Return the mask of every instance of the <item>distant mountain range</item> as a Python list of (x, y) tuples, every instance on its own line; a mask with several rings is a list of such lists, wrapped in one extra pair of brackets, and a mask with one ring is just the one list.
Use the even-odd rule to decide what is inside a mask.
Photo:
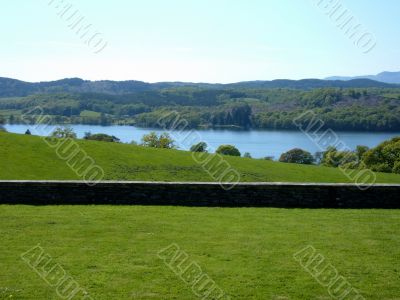
[[(315, 79), (289, 80), (281, 79), (269, 81), (252, 81), (227, 84), (194, 83), (186, 82), (170, 82), (148, 83), (140, 81), (110, 81), (106, 80), (100, 81), (91, 81), (78, 78), (71, 78), (54, 81), (32, 83), (9, 78), (4, 78), (0, 77), (0, 97), (18, 97), (41, 93), (96, 93), (118, 95), (129, 94), (138, 92), (153, 91), (168, 88), (189, 87), (211, 89), (259, 89), (282, 88), (306, 90), (331, 87), (340, 88), (367, 88), (374, 87), (383, 88), (400, 87), (400, 85), (396, 85), (369, 79), (360, 78), (354, 79), (339, 79), (325, 80)], [(398, 72), (399, 79), (397, 83), (400, 83), (400, 72)]]
[(325, 78), (325, 80), (334, 80), (347, 81), (357, 79), (368, 79), (381, 82), (392, 84), (400, 84), (400, 72), (382, 72), (376, 75), (367, 75), (351, 77), (341, 76), (333, 76)]

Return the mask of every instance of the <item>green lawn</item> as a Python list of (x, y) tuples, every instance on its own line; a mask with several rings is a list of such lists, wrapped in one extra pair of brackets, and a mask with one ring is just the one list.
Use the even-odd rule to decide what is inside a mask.
[[(91, 141), (77, 140), (80, 149), (86, 152), (105, 172), (104, 180), (184, 181), (216, 181), (202, 167), (193, 160), (191, 153), (183, 151), (148, 148), (130, 145)], [(58, 157), (55, 150), (47, 145), (41, 137), (12, 134), (0, 132), (0, 179), (53, 180), (82, 179), (72, 170), (68, 166), (66, 162)], [(240, 173), (242, 182), (352, 182), (339, 169), (316, 166), (299, 165), (252, 159), (231, 157), (224, 157), (232, 168)], [(377, 174), (377, 182), (386, 183), (400, 183), (400, 174)]]
[(256, 208), (241, 208), (237, 209), (221, 208), (150, 207), (132, 206), (56, 206), (50, 207), (4, 206), (0, 207), (0, 299), (61, 299), (56, 295), (55, 288), (48, 285), (21, 259), (20, 255), (39, 243), (44, 251), (96, 299), (196, 299), (189, 286), (174, 274), (157, 255), (158, 251), (174, 242), (189, 255), (189, 260), (197, 263), (214, 282), (234, 299), (330, 299), (327, 288), (323, 287), (293, 259), (293, 254), (307, 245), (315, 247), (353, 287), (358, 289), (366, 299), (400, 299), (400, 210), (316, 210)]

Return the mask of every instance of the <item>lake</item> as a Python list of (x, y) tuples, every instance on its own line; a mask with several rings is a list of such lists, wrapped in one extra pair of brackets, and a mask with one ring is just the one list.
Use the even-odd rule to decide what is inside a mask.
[[(211, 147), (215, 149), (222, 144), (228, 144), (235, 145), (242, 153), (249, 152), (255, 158), (270, 156), (277, 160), (282, 153), (294, 148), (301, 148), (312, 153), (319, 151), (327, 146), (335, 143), (335, 138), (324, 139), (324, 144), (320, 146), (311, 139), (305, 134), (299, 131), (269, 130), (252, 130), (246, 131), (226, 130), (208, 129), (206, 130), (196, 130), (182, 134), (171, 132), (172, 136), (181, 150), (188, 150), (191, 144), (182, 139), (187, 135), (193, 137), (195, 132), (196, 136), (207, 143)], [(165, 130), (155, 129), (140, 128), (132, 126), (113, 126), (81, 125), (70, 125), (80, 138), (83, 137), (85, 132), (98, 133), (103, 133), (116, 136), (124, 143), (128, 143), (132, 141), (140, 142), (142, 136), (152, 131), (161, 133)], [(336, 132), (338, 138), (342, 144), (351, 149), (355, 149), (356, 145), (365, 145), (371, 147), (376, 146), (383, 141), (396, 136), (400, 136), (400, 132), (396, 133), (343, 132)], [(27, 129), (31, 130), (32, 134), (45, 135), (52, 130), (40, 125), (33, 125), (9, 124), (4, 126), (9, 132), (18, 133), (24, 133)]]

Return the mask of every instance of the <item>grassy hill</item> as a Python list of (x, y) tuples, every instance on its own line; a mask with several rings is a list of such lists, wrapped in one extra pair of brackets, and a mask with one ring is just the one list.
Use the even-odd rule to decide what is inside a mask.
[[(324, 264), (330, 264), (366, 299), (394, 299), (399, 293), (398, 283), (399, 263), (399, 212), (395, 210), (328, 210), (249, 208), (197, 208), (175, 207), (109, 206), (49, 206), (41, 207), (0, 205), (0, 226), (2, 234), (0, 269), (8, 272), (0, 272), (0, 299), (57, 299), (56, 288), (49, 285), (21, 258), (21, 254), (39, 244), (47, 255), (64, 270), (94, 299), (201, 299), (193, 293), (190, 286), (172, 271), (156, 253), (172, 244), (176, 244), (189, 258), (187, 264), (194, 261), (231, 299), (329, 299), (328, 288), (321, 285), (293, 258), (293, 254), (309, 245), (325, 258)], [(121, 144), (78, 140), (77, 144), (105, 170), (105, 179), (179, 181), (212, 181), (211, 177), (192, 160), (191, 153), (182, 151), (157, 149)], [(42, 138), (0, 132), (0, 179), (80, 179)], [(349, 182), (339, 169), (312, 166), (298, 165), (242, 158), (226, 157), (231, 166), (242, 174), (242, 181)], [(378, 174), (378, 182), (400, 183), (400, 175)]]
[[(79, 147), (95, 160), (96, 164), (104, 170), (105, 176), (103, 180), (185, 181), (214, 181), (212, 177), (199, 165), (193, 160), (191, 153), (183, 151), (148, 148), (137, 146), (122, 144), (77, 140)], [(20, 135), (0, 132), (0, 180), (15, 180), (19, 179), (34, 180), (64, 180), (81, 179), (67, 164), (64, 160), (60, 159), (54, 150), (45, 143), (42, 138), (35, 136)], [(325, 167), (290, 164), (261, 160), (232, 157), (225, 157), (226, 161), (241, 175), (241, 181), (246, 182), (351, 182), (339, 169)], [(379, 173), (377, 177), (377, 182), (384, 183), (400, 183), (400, 175)]]

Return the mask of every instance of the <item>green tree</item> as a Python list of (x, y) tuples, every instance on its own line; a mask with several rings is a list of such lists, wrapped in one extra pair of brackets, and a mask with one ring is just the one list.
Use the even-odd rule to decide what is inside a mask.
[(75, 139), (77, 138), (76, 134), (71, 127), (58, 127), (51, 133), (50, 137), (59, 138), (68, 138)]
[(223, 155), (236, 156), (241, 156), (241, 154), (240, 152), (235, 146), (231, 145), (220, 145), (216, 151), (216, 153)]
[(89, 139), (91, 137), (92, 133), (89, 131), (90, 132), (85, 132), (84, 135), (83, 139)]
[(395, 173), (400, 174), (400, 160), (395, 162), (393, 167), (392, 169), (393, 173)]
[(351, 151), (339, 151), (334, 147), (328, 147), (328, 148), (323, 154), (323, 156), (321, 162), (322, 165), (330, 167), (340, 167), (338, 166), (349, 168), (354, 168), (358, 167), (359, 161), (356, 153)]
[(252, 158), (251, 154), (249, 152), (245, 152), (243, 156), (245, 158)]
[(369, 149), (369, 147), (360, 145), (359, 144), (356, 148), (356, 152), (357, 158), (361, 161), (363, 156)]
[(367, 168), (369, 168), (374, 171), (381, 172), (388, 172), (399, 173), (400, 165), (400, 137), (397, 137), (382, 143), (376, 147), (369, 150), (363, 155), (363, 162)]
[(6, 130), (3, 125), (5, 121), (4, 120), (0, 115), (0, 132), (6, 132)]
[(159, 138), (156, 132), (151, 132), (148, 134), (143, 136), (142, 139), (142, 143), (141, 145), (146, 147), (159, 148)]
[(102, 112), (100, 116), (100, 125), (104, 126), (108, 124), (108, 120), (105, 114)]
[(263, 159), (261, 160), (273, 161), (274, 160), (274, 156), (266, 156), (260, 159)]
[(306, 151), (299, 148), (295, 148), (295, 149), (290, 150), (282, 154), (279, 160), (281, 162), (289, 163), (306, 164), (311, 164), (314, 162), (314, 158), (311, 154), (311, 153)]
[(200, 142), (196, 144), (191, 147), (190, 150), (192, 152), (207, 152), (207, 149), (208, 145), (204, 142)]
[(159, 148), (172, 149), (176, 148), (175, 143), (174, 145), (174, 140), (172, 139), (168, 133), (162, 133), (159, 137)]
[(163, 133), (159, 135), (158, 135), (154, 132), (152, 132), (142, 137), (142, 144), (140, 145), (147, 147), (159, 148), (172, 149), (176, 148), (174, 141), (170, 136), (168, 133)]
[(314, 162), (317, 164), (321, 164), (321, 162), (323, 158), (324, 152), (322, 151), (317, 151), (316, 153), (315, 151), (314, 158)]

